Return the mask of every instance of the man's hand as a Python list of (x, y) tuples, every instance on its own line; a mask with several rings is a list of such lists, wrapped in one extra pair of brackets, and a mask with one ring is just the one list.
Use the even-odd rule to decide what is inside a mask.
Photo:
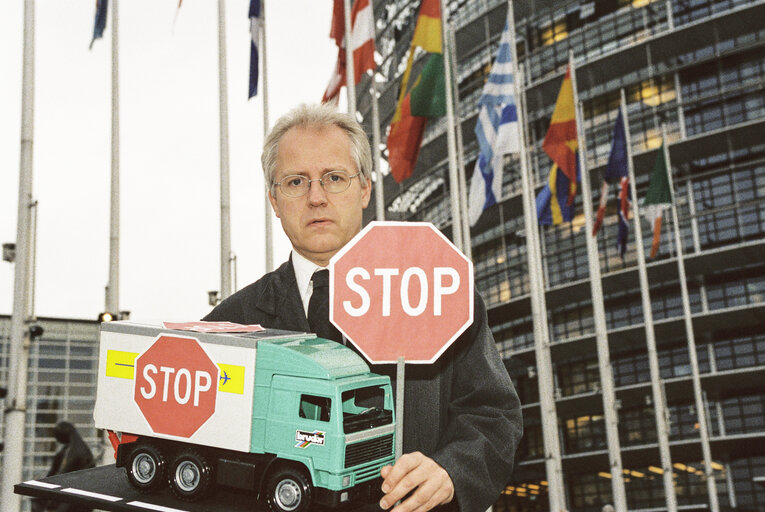
[(392, 512), (423, 512), (451, 501), (454, 495), (454, 485), (446, 470), (439, 465), (432, 459), (419, 452), (403, 454), (393, 466), (386, 466), (382, 468), (381, 475), (383, 479), (382, 489), (385, 495), (380, 502), (380, 506), (384, 509), (388, 509), (414, 489), (416, 490), (404, 501), (393, 509)]

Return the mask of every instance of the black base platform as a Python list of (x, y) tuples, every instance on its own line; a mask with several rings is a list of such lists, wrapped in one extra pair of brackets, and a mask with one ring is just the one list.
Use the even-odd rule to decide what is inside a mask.
[(134, 489), (127, 480), (124, 469), (109, 465), (24, 482), (14, 486), (14, 493), (106, 511), (126, 511), (133, 512), (148, 511), (171, 512), (260, 512), (266, 510), (249, 494), (219, 487), (209, 496), (202, 500), (192, 503), (183, 502), (174, 497), (167, 488), (150, 494), (143, 494)]
[[(150, 494), (140, 493), (129, 484), (124, 469), (109, 465), (24, 482), (14, 486), (14, 493), (64, 503), (69, 503), (87, 508), (106, 511), (129, 512), (153, 511), (162, 512), (265, 512), (265, 507), (251, 494), (221, 487), (216, 488), (210, 495), (199, 501), (191, 503), (180, 501), (167, 489), (160, 490)], [(341, 509), (359, 511), (382, 510), (376, 505), (355, 506), (351, 505)]]

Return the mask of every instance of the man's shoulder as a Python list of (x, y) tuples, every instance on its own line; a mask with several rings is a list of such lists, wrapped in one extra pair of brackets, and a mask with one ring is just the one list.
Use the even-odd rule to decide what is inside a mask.
[(203, 320), (208, 321), (230, 321), (238, 323), (259, 323), (259, 314), (273, 315), (277, 314), (277, 303), (280, 296), (289, 285), (290, 281), (294, 281), (294, 273), (291, 264), (288, 260), (278, 268), (265, 274), (261, 278), (231, 295), (215, 307)]

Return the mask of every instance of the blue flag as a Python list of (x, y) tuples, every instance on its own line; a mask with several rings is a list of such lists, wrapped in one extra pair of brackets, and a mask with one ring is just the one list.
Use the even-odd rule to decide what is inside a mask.
[(508, 17), (501, 37), (495, 61), (478, 103), (479, 107), (478, 121), (474, 130), (479, 144), (479, 153), (471, 182), (468, 204), (470, 225), (475, 225), (483, 211), (501, 200), (502, 186), (503, 156), (508, 153), (520, 152), (519, 119), (514, 94), (514, 83), (512, 57), (513, 32), (510, 23), (510, 11)]
[(257, 89), (259, 69), (258, 49), (257, 44), (259, 38), (260, 28), (262, 22), (260, 0), (251, 0), (249, 10), (251, 41), (249, 89), (249, 94), (248, 99), (254, 97), (257, 93)]
[(91, 50), (96, 39), (102, 38), (106, 23), (108, 6), (108, 0), (96, 0), (96, 9), (93, 33), (93, 37), (89, 46)]
[(602, 223), (608, 199), (609, 185), (614, 182), (619, 184), (618, 204), (619, 226), (617, 241), (617, 247), (622, 258), (626, 250), (627, 239), (629, 231), (629, 212), (631, 201), (630, 194), (625, 123), (620, 109), (619, 113), (615, 122), (612, 143), (601, 192), (600, 202), (592, 234), (596, 235)]

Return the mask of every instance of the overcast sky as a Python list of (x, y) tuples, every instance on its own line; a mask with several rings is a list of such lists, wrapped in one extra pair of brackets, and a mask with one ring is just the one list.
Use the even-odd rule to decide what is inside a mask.
[[(121, 0), (120, 7), (121, 190), (121, 262), (120, 309), (130, 310), (132, 320), (196, 320), (208, 311), (207, 290), (220, 289), (219, 235), (219, 160), (217, 4), (214, 0), (185, 0), (179, 12), (176, 0)], [(111, 12), (104, 36), (89, 50), (96, 0), (37, 0), (36, 5), (36, 76), (33, 177), (35, 198), (40, 202), (37, 236), (36, 314), (42, 316), (94, 319), (104, 308), (104, 288), (108, 279), (109, 236)], [(248, 0), (226, 0), (231, 191), (232, 249), (238, 257), (237, 287), (241, 288), (261, 276), (265, 269), (263, 239), (264, 192), (260, 162), (263, 133), (263, 108), (261, 95), (248, 102), (249, 44)], [(271, 122), (297, 104), (319, 101), (336, 60), (335, 44), (328, 37), (332, 6), (330, 0), (269, 1), (267, 33)], [(23, 7), (23, 1), (0, 1), (0, 244), (16, 240), (19, 173)], [(11, 314), (13, 305), (14, 265), (0, 260), (0, 314)], [(274, 218), (275, 264), (286, 259), (290, 246)]]

